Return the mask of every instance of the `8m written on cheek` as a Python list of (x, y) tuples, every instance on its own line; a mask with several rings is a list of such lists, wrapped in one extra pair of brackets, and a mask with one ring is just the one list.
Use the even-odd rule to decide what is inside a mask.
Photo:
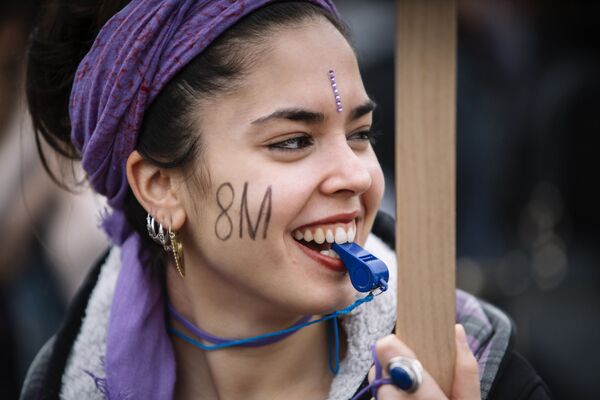
[[(266, 189), (256, 216), (255, 223), (253, 223), (248, 205), (248, 182), (245, 182), (243, 188), (240, 204), (239, 233), (239, 238), (243, 238), (244, 234), (244, 225), (246, 225), (248, 236), (253, 240), (255, 240), (262, 222), (262, 238), (266, 240), (268, 227), (270, 222), (272, 202), (272, 190), (270, 184)], [(229, 212), (235, 201), (235, 191), (233, 185), (229, 182), (225, 182), (219, 186), (216, 192), (216, 199), (217, 205), (221, 211), (218, 215), (215, 222), (215, 234), (220, 240), (225, 241), (229, 239), (232, 235), (234, 230), (234, 223)]]

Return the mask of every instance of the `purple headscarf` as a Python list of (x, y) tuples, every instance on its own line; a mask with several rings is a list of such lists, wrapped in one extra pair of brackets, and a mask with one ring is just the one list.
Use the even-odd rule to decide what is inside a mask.
[[(163, 295), (159, 278), (144, 266), (148, 261), (139, 237), (128, 224), (123, 211), (124, 199), (129, 189), (125, 168), (127, 158), (134, 149), (145, 110), (170, 79), (184, 66), (200, 53), (217, 37), (244, 16), (274, 0), (134, 0), (108, 21), (99, 33), (90, 51), (83, 59), (76, 73), (70, 100), (70, 116), (72, 127), (72, 142), (81, 151), (83, 167), (94, 190), (107, 197), (112, 212), (103, 220), (103, 227), (112, 241), (122, 247), (122, 266), (115, 289), (107, 336), (107, 347), (105, 360), (107, 396), (112, 399), (122, 398), (165, 399), (173, 397), (175, 381), (175, 359), (165, 324)], [(337, 15), (334, 5), (330, 0), (310, 0), (315, 4)]]

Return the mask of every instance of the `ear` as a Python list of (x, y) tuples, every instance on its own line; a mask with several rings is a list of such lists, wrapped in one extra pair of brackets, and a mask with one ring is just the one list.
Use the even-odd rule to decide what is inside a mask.
[(174, 170), (160, 168), (142, 157), (136, 149), (129, 156), (126, 164), (127, 178), (134, 195), (143, 208), (149, 213), (161, 224), (166, 228), (170, 227), (175, 231), (180, 230), (186, 219), (186, 213), (181, 201), (181, 195), (177, 189), (177, 177)]

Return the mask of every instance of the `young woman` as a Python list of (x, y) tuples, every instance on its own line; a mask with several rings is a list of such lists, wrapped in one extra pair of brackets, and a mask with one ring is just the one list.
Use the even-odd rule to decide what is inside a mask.
[[(23, 391), (23, 398), (60, 396), (64, 398), (298, 399), (403, 398), (445, 398), (435, 381), (417, 364), (416, 355), (391, 333), (395, 316), (393, 251), (371, 233), (384, 188), (382, 172), (370, 143), (374, 103), (367, 94), (346, 31), (331, 1), (317, 0), (311, 2), (150, 0), (79, 6), (59, 2), (42, 18), (31, 47), (28, 91), (34, 123), (39, 133), (58, 151), (74, 160), (80, 158), (92, 188), (107, 198), (111, 208), (102, 225), (114, 244), (108, 255), (98, 263), (62, 329), (37, 357)], [(458, 294), (458, 317), (470, 332), (457, 325), (457, 355), (453, 399), (485, 398), (511, 374), (500, 365), (515, 358), (508, 346), (510, 327), (505, 316), (462, 292)], [(332, 242), (365, 244), (391, 267), (390, 290), (374, 299), (372, 295), (358, 301), (344, 265), (331, 249)], [(529, 369), (525, 385), (541, 394), (545, 387)], [(309, 324), (329, 314), (329, 322)], [(372, 392), (358, 393), (369, 384), (369, 369)], [(264, 337), (292, 326), (299, 328)], [(342, 325), (336, 345), (338, 319)], [(59, 56), (69, 48), (69, 57)]]

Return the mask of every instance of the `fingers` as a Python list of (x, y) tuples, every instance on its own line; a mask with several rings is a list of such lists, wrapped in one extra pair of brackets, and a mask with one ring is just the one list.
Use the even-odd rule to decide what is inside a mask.
[(456, 360), (452, 394), (452, 398), (458, 400), (463, 400), (480, 399), (480, 390), (479, 371), (478, 364), (468, 345), (465, 331), (463, 325), (455, 324), (456, 350)]
[[(423, 374), (423, 380), (421, 386), (413, 393), (408, 393), (399, 389), (393, 384), (381, 386), (378, 390), (378, 400), (385, 400), (408, 399), (446, 399), (446, 397), (432, 377), (424, 369)], [(376, 353), (382, 367), (384, 377), (388, 378), (387, 367), (391, 359), (395, 357), (402, 356), (417, 359), (416, 355), (410, 348), (394, 335), (389, 335), (379, 340), (376, 345)]]
[[(455, 326), (456, 348), (456, 360), (452, 396), (453, 400), (469, 400), (480, 399), (480, 388), (478, 364), (468, 345), (465, 331), (462, 325), (458, 324)], [(401, 390), (393, 385), (383, 385), (378, 390), (378, 399), (383, 400), (410, 399), (445, 399), (446, 397), (430, 374), (424, 369), (422, 384), (416, 392), (411, 394)], [(394, 335), (390, 335), (376, 342), (376, 353), (382, 367), (384, 377), (389, 377), (387, 367), (392, 358), (400, 356), (412, 358), (417, 358), (414, 352), (404, 343)], [(374, 379), (372, 370), (369, 375), (370, 380)]]

